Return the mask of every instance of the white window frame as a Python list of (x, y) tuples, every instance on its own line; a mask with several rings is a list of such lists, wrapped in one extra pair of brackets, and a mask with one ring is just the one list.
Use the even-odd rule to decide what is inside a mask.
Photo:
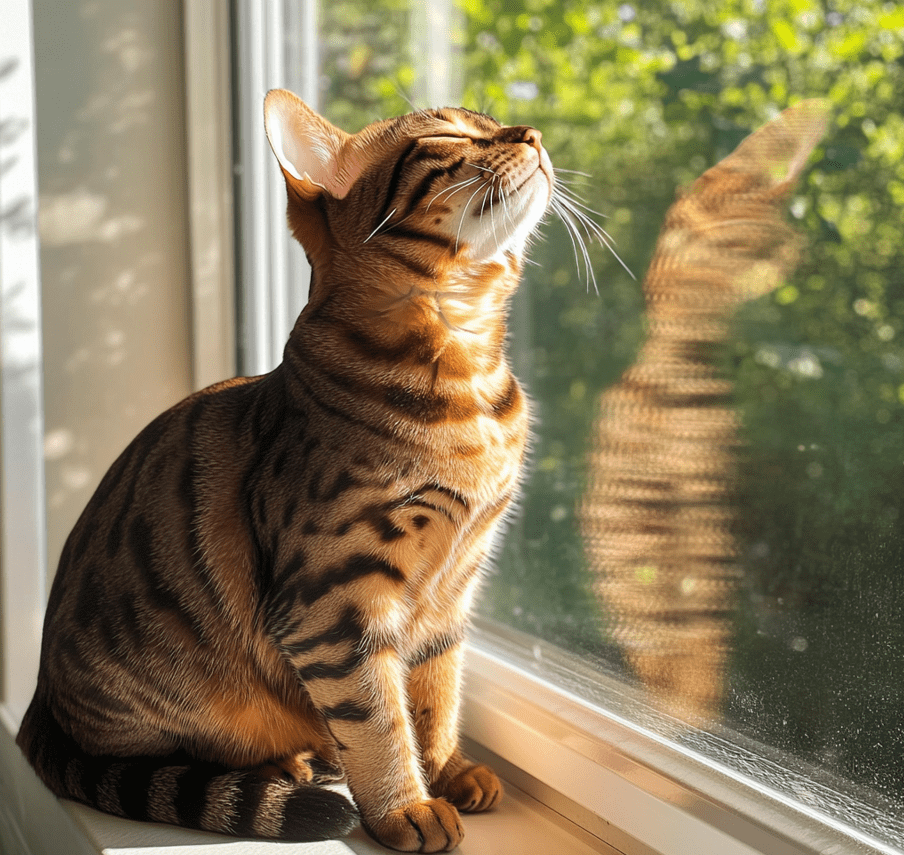
[[(752, 855), (827, 855), (831, 853), (902, 853), (900, 849), (831, 818), (817, 806), (787, 794), (806, 781), (789, 774), (769, 787), (662, 734), (661, 723), (625, 687), (557, 660), (557, 651), (538, 643), (531, 654), (499, 635), (476, 630), (468, 645), (462, 728), (470, 751), (494, 760), (509, 780), (599, 840), (628, 855)], [(69, 852), (98, 851), (78, 830), (79, 809), (51, 810), (54, 799), (27, 773), (11, 739), (33, 690), (45, 598), (44, 496), (42, 430), (40, 291), (35, 216), (34, 96), (30, 0), (7, 0), (0, 36), (0, 58), (17, 57), (15, 74), (0, 80), (0, 123), (13, 117), (24, 129), (14, 142), (12, 167), (0, 169), (0, 213), (15, 205), (25, 229), (0, 228), (0, 370), (2, 538), (0, 760), (0, 827), (30, 815), (26, 803), (44, 805), (29, 844), (23, 840), (15, 852), (52, 851), (52, 841), (65, 833)], [(244, 143), (237, 189), (244, 201), (239, 252), (244, 260), (245, 372), (260, 373), (279, 361), (287, 330), (305, 297), (297, 286), (308, 278), (304, 258), (287, 236), (283, 185), (263, 138), (260, 104), (269, 86), (290, 86), (316, 104), (316, 6), (314, 2), (236, 0), (239, 116), (235, 125)], [(188, 99), (202, 118), (190, 124), (189, 139), (196, 333), (202, 344), (196, 363), (196, 380), (215, 379), (233, 365), (230, 199), (221, 186), (230, 162), (219, 135), (229, 127), (229, 108), (223, 97), (229, 45), (224, 41), (224, 6), (216, 0), (192, 0), (187, 6)], [(285, 58), (279, 51), (283, 22), (293, 14), (312, 59), (300, 76), (288, 76)], [(105, 851), (133, 851), (121, 844)]]
[[(270, 0), (266, 4), (249, 0), (233, 0), (233, 12), (235, 23), (233, 38), (236, 115), (234, 124), (237, 146), (235, 191), (240, 203), (238, 213), (237, 263), (243, 286), (240, 290), (241, 328), (240, 373), (251, 376), (267, 372), (282, 361), (282, 351), (295, 320), (307, 301), (310, 270), (304, 252), (287, 230), (285, 184), (265, 136), (263, 120), (263, 99), (270, 88), (286, 88), (295, 92), (316, 109), (318, 85), (317, 0)], [(290, 64), (286, 33), (298, 33), (300, 41), (290, 55), (300, 61)]]
[(0, 64), (11, 63), (11, 70), (0, 74), (0, 288), (0, 414), (3, 418), (0, 433), (0, 559), (3, 569), (0, 591), (0, 637), (3, 655), (0, 695), (6, 715), (18, 722), (28, 704), (37, 673), (42, 617), (45, 601), (46, 562), (43, 445), (43, 395), (40, 278), (38, 258), (34, 80), (30, 1), (12, 0), (4, 8), (4, 22), (0, 30)]

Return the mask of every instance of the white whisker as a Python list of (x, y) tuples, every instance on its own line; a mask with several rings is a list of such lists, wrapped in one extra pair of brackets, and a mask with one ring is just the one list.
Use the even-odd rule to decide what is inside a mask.
[(489, 199), (490, 205), (491, 220), (495, 239), (498, 249), (498, 237), (496, 233), (495, 223), (492, 210), (492, 195), (495, 189), (494, 184), (494, 179), (490, 179), (486, 190), (482, 199), (479, 218), (482, 222), (484, 212), (487, 200)]
[(451, 191), (453, 196), (460, 190), (478, 181), (482, 180), (480, 176), (475, 176), (471, 178), (457, 183), (437, 193), (430, 201), (425, 209), (425, 213), (429, 211), (430, 206), (442, 196)]
[(562, 188), (557, 186), (554, 198), (554, 209), (570, 229), (574, 229), (578, 238), (582, 244), (582, 252), (586, 261), (589, 257), (583, 244), (583, 240), (578, 233), (578, 225), (582, 225), (590, 239), (596, 238), (613, 256), (632, 278), (636, 279), (634, 274), (617, 253), (614, 239), (600, 226), (586, 214), (585, 210), (594, 214), (598, 213), (567, 194)]
[(378, 232), (381, 227), (387, 223), (396, 212), (397, 209), (394, 208), (390, 213), (371, 233), (363, 242), (366, 243)]
[(487, 187), (487, 188), (482, 199), (479, 218), (482, 221), (484, 211), (488, 196), (492, 191), (493, 187), (491, 182)]
[(578, 218), (588, 231), (596, 236), (600, 243), (606, 247), (631, 277), (632, 279), (636, 279), (635, 275), (620, 257), (615, 248), (616, 244), (614, 240), (608, 232), (590, 219), (579, 212), (572, 209), (572, 211)]
[[(511, 176), (504, 176), (511, 188), (511, 194), (517, 196), (517, 202), (519, 209), (523, 211), (525, 207), (522, 189), (517, 186)], [(510, 221), (514, 227), (516, 224), (514, 219), (510, 217)]]
[(589, 255), (580, 232), (571, 217), (558, 198), (554, 197), (551, 201), (551, 207), (561, 219), (572, 242), (576, 266), (580, 274), (580, 260), (578, 254), (578, 244), (585, 263), (589, 289), (589, 281), (593, 281), (595, 291), (598, 293), (594, 272), (590, 264)]
[(466, 161), (464, 164), (485, 172), (488, 172), (495, 176), (498, 176), (498, 173), (494, 170), (490, 168), (484, 167), (474, 163)]
[(480, 192), (481, 188), (479, 187), (469, 198), (463, 209), (457, 232), (455, 246), (455, 252), (458, 252), (461, 231), (464, 219), (470, 209), (470, 205), (475, 196)]
[(496, 226), (493, 208), (493, 194), (491, 191), (490, 196), (490, 209), (491, 221), (496, 248), (498, 249), (499, 245), (499, 241)]
[[(498, 188), (498, 197), (502, 207), (503, 215), (503, 226), (506, 220), (514, 226), (515, 224), (511, 217), (508, 207), (505, 191), (500, 180), (500, 184)], [(494, 228), (494, 237), (495, 235), (495, 226)], [(498, 246), (498, 240), (497, 242), (497, 248)]]
[(608, 218), (604, 214), (588, 206), (580, 195), (563, 187), (558, 187), (557, 191), (560, 196), (586, 211), (594, 215)]

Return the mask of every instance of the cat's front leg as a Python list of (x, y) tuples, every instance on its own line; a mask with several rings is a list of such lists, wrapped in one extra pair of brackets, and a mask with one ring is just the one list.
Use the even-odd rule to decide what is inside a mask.
[(459, 704), (463, 651), (459, 633), (446, 633), (431, 644), (426, 645), (411, 669), (409, 680), (409, 697), (418, 742), (431, 793), (446, 798), (462, 812), (481, 812), (494, 808), (502, 798), (503, 788), (496, 774), (486, 765), (472, 763), (463, 756), (459, 748)]
[(329, 643), (315, 643), (318, 639), (297, 642), (293, 665), (337, 742), (350, 788), (367, 831), (382, 844), (401, 851), (438, 852), (453, 850), (464, 836), (457, 810), (445, 798), (431, 798), (423, 774), (407, 701), (407, 667), (392, 645), (376, 644), (370, 633), (362, 631), (358, 640), (337, 644), (333, 643), (348, 633), (347, 626), (319, 635)]

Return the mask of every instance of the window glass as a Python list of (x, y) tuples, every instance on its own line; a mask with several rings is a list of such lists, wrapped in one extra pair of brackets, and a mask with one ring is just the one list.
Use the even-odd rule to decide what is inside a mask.
[[(615, 250), (591, 243), (586, 259), (561, 222), (552, 217), (543, 229), (512, 312), (512, 361), (535, 403), (534, 443), (520, 511), (505, 537), (479, 608), (484, 619), (555, 645), (638, 687), (656, 705), (703, 728), (776, 750), (896, 813), (904, 804), (904, 351), (904, 11), (896, 3), (733, 0), (716, 5), (689, 0), (638, 3), (526, 0), (461, 0), (450, 38), (459, 46), (463, 105), (490, 113), (504, 123), (536, 125), (567, 189), (600, 214), (589, 214), (610, 236)], [(717, 301), (684, 328), (681, 365), (650, 352), (658, 321), (649, 313), (640, 284), (676, 187), (688, 184), (791, 102), (807, 97), (831, 99), (831, 122), (787, 203), (788, 219), (802, 237), (798, 263), (785, 278), (727, 306)], [(379, 116), (404, 112), (430, 61), (412, 51), (407, 3), (335, 2), (321, 8), (324, 112), (351, 131)]]

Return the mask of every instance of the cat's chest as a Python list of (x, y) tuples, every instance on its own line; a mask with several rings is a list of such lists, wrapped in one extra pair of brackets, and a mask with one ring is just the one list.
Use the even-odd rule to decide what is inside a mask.
[(355, 555), (377, 555), (412, 580), (437, 571), (489, 538), (515, 493), (520, 474), (523, 439), (494, 438), (474, 433), (448, 437), (445, 445), (402, 445), (374, 440), (351, 442), (325, 435), (286, 454), (275, 454), (273, 463), (262, 467), (272, 475), (257, 485), (265, 495), (250, 498), (251, 506), (261, 508), (253, 517), (263, 525), (257, 539), (281, 544), (278, 551), (293, 554), (302, 550), (313, 572), (325, 571)]

